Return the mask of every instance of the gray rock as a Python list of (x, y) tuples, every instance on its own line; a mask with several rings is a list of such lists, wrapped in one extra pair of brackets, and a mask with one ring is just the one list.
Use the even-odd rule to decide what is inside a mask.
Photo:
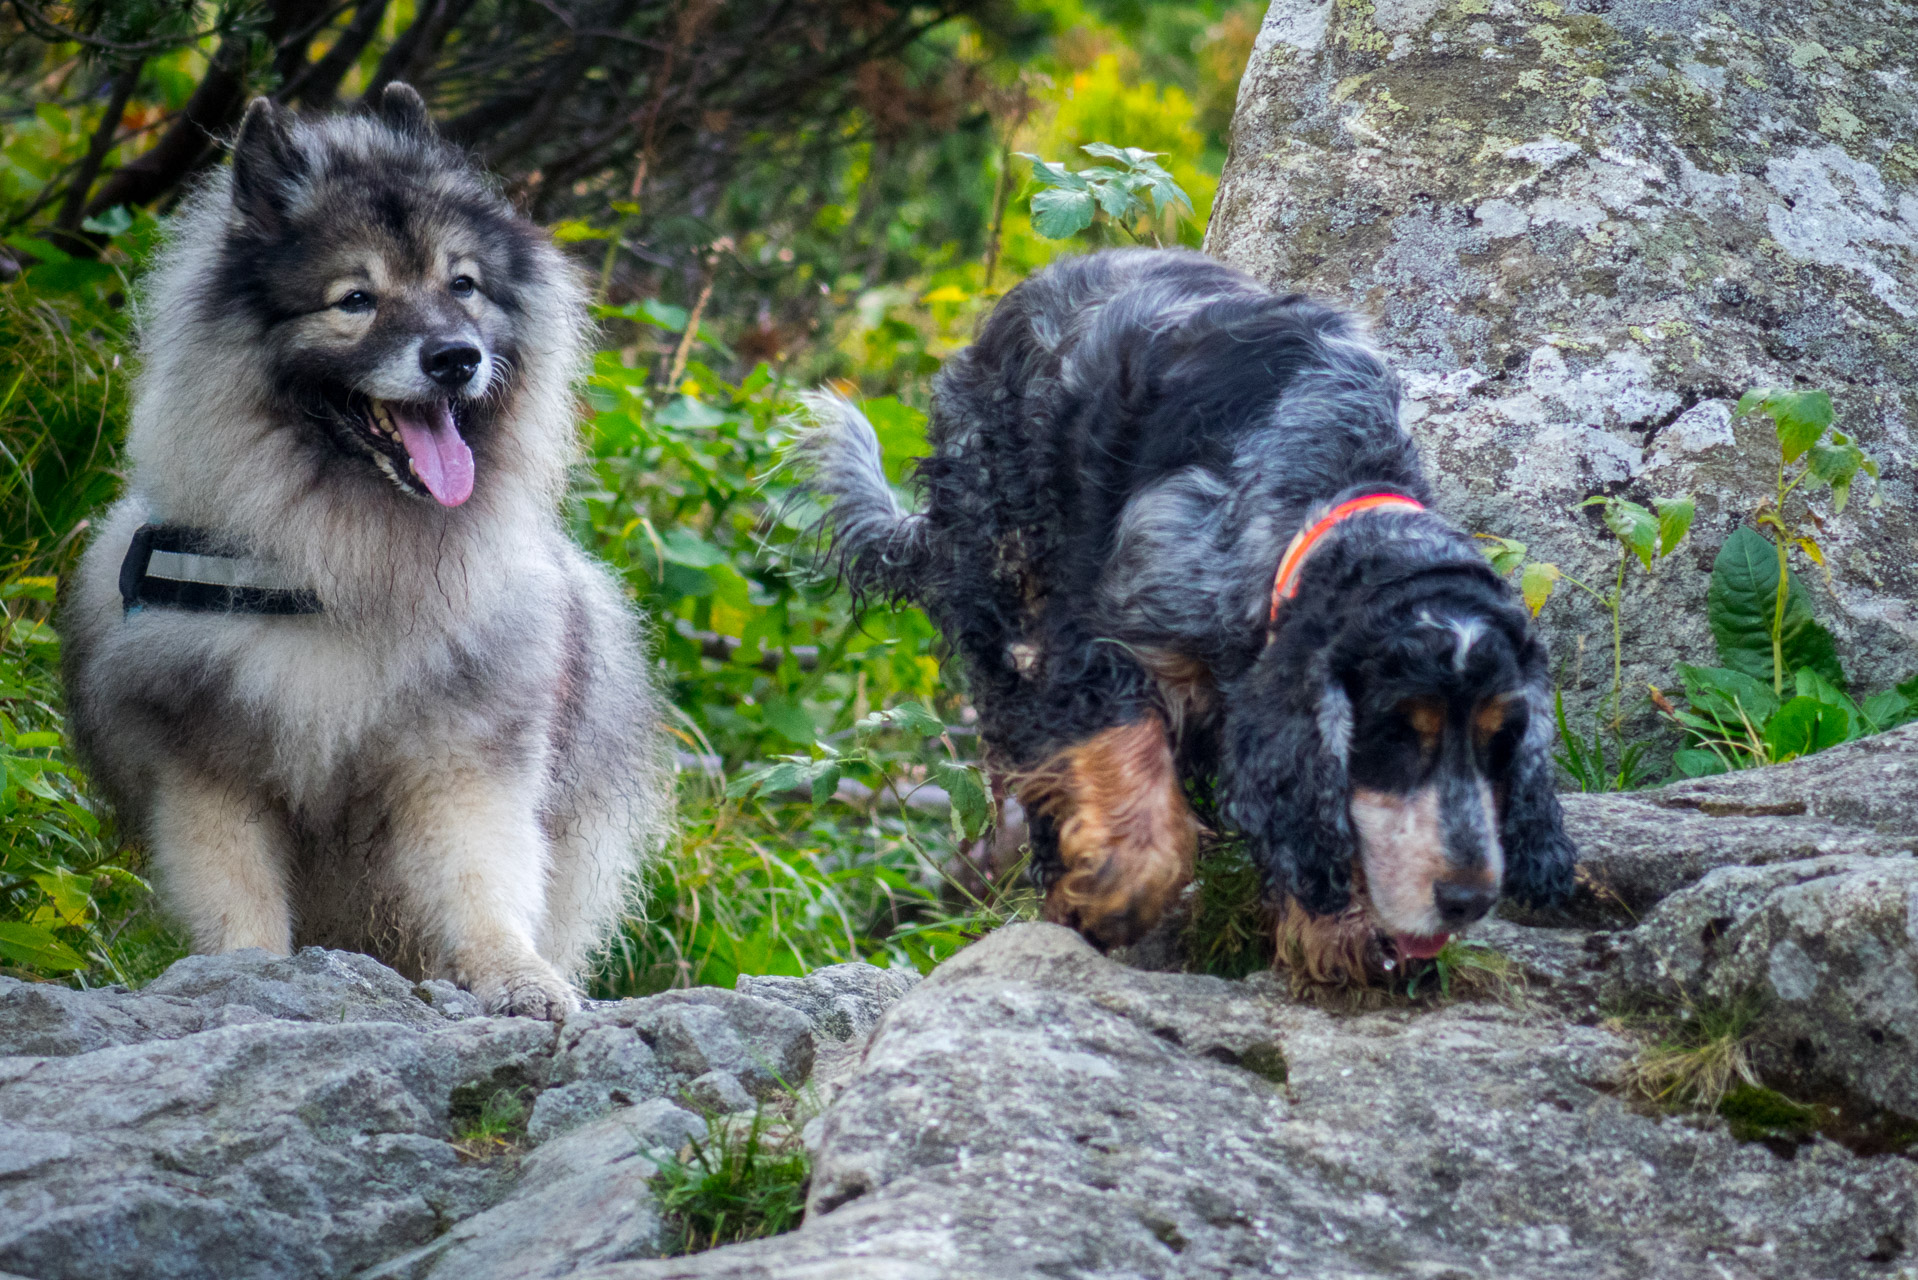
[(802, 977), (740, 975), (734, 989), (744, 994), (784, 1005), (806, 1016), (818, 1036), (844, 1041), (871, 1031), (885, 1010), (920, 982), (919, 973), (904, 969), (882, 969), (867, 964), (848, 963), (822, 967)]
[[(1773, 489), (1776, 452), (1767, 422), (1729, 419), (1731, 403), (1752, 386), (1829, 388), (1841, 427), (1884, 463), (1883, 509), (1854, 504), (1821, 533), (1833, 576), (1803, 575), (1818, 613), (1834, 628), (1852, 678), (1872, 690), (1912, 674), (1918, 630), (1918, 507), (1912, 486), (1918, 438), (1918, 28), (1898, 0), (1813, 8), (1751, 0), (1568, 0), (1563, 3), (1273, 0), (1241, 85), (1231, 145), (1207, 234), (1207, 250), (1276, 287), (1306, 291), (1360, 308), (1406, 377), (1405, 420), (1424, 447), (1445, 510), (1470, 529), (1513, 536), (1588, 583), (1610, 582), (1619, 552), (1592, 513), (1568, 510), (1591, 493), (1694, 494), (1699, 514), (1692, 540), (1648, 582), (1635, 565), (1626, 579), (1624, 688), (1673, 684), (1676, 661), (1716, 663), (1704, 611), (1708, 571), (1723, 538)], [(1610, 684), (1609, 621), (1583, 593), (1562, 589), (1542, 615), (1576, 715)]]
[[(1580, 847), (1580, 890), (1568, 916), (1590, 923), (1627, 923), (1716, 867), (1766, 865), (1830, 856), (1908, 856), (1918, 851), (1918, 723), (1785, 764), (1620, 795), (1564, 795), (1567, 829)], [(1526, 919), (1549, 920), (1556, 917), (1539, 913)]]
[(732, 1073), (724, 1071), (710, 1071), (692, 1080), (687, 1087), (685, 1096), (704, 1113), (725, 1115), (753, 1110), (756, 1101)]
[(365, 1280), (427, 1280), (428, 1276), (461, 1280), (537, 1280), (570, 1275), (585, 1266), (660, 1255), (669, 1240), (667, 1227), (647, 1188), (660, 1162), (674, 1155), (686, 1141), (705, 1135), (706, 1127), (699, 1118), (660, 1098), (612, 1114), (538, 1149), (522, 1165), (510, 1200), (464, 1220), (430, 1244), (364, 1273)]
[(1905, 1116), (1918, 1116), (1918, 858), (1829, 857), (1762, 867), (1723, 867), (1665, 900), (1626, 938), (1607, 982), (1616, 996), (1754, 1003), (1762, 1007), (1754, 1056), (1768, 1080), (1791, 1085), (1804, 1097), (1836, 1089)]
[[(0, 979), (0, 1054), (53, 1056), (86, 1052), (115, 1045), (176, 1038), (215, 1027), (276, 1019), (333, 1022), (384, 1021), (429, 1028), (478, 1011), (477, 1000), (445, 982), (415, 985), (366, 956), (311, 947), (289, 958), (258, 951), (185, 957), (136, 996), (119, 987), (83, 992), (60, 986)], [(429, 1003), (421, 993), (430, 991), (438, 1003)]]
[[(584, 1272), (580, 1280), (749, 1277), (765, 1280), (983, 1277), (1465, 1277), (1839, 1280), (1894, 1275), (1918, 1237), (1918, 1168), (1900, 1159), (1862, 1160), (1821, 1139), (1789, 1161), (1729, 1137), (1721, 1123), (1637, 1114), (1606, 1090), (1633, 1047), (1606, 1030), (1486, 1005), (1341, 1017), (1281, 1002), (1274, 986), (1125, 971), (1062, 928), (1029, 924), (1003, 929), (949, 961), (885, 1017), (859, 1070), (821, 1124), (808, 1221), (791, 1235), (681, 1259), (622, 1263)], [(1277, 1049), (1256, 1071), (1223, 1060), (1256, 1044)]]
[[(415, 985), (361, 955), (309, 949), (289, 958), (254, 952), (184, 959), (144, 991), (85, 991), (0, 980), (0, 1086), (0, 1269), (45, 1280), (328, 1279), (350, 1275), (496, 1277), (567, 1275), (583, 1266), (657, 1254), (663, 1225), (646, 1186), (656, 1164), (705, 1126), (675, 1101), (694, 1094), (744, 1110), (781, 1087), (806, 1085), (815, 1054), (810, 1022), (787, 1005), (723, 990), (695, 990), (596, 1005), (561, 1024), (481, 1016), (470, 996), (439, 982)], [(466, 1128), (502, 1092), (532, 1106), (519, 1147), (474, 1146)], [(830, 989), (888, 991), (897, 983), (837, 974)]]

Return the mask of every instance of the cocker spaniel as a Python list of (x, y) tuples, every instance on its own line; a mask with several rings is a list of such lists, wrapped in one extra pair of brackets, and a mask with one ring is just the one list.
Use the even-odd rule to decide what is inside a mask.
[(1131, 943), (1155, 924), (1191, 877), (1201, 828), (1190, 798), (1244, 841), (1265, 879), (1281, 950), (1315, 982), (1342, 983), (1429, 956), (1506, 896), (1547, 904), (1570, 890), (1575, 851), (1563, 832), (1551, 765), (1546, 656), (1521, 604), (1467, 537), (1435, 512), (1415, 447), (1400, 423), (1398, 382), (1351, 315), (1297, 295), (1280, 296), (1195, 252), (1133, 250), (1064, 260), (1014, 288), (935, 381), (928, 455), (915, 464), (921, 510), (904, 511), (886, 483), (875, 433), (851, 404), (831, 394), (811, 398), (815, 426), (795, 447), (811, 492), (832, 502), (825, 520), (840, 577), (857, 592), (923, 605), (961, 662), (991, 766), (1024, 803), (1048, 915), (1103, 947)]

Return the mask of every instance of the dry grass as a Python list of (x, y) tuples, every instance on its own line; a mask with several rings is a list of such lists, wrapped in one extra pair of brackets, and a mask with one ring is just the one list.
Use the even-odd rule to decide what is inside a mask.
[[(1680, 1006), (1675, 1017), (1669, 1015), (1651, 1019), (1661, 1034), (1626, 1064), (1619, 1082), (1624, 1090), (1663, 1106), (1715, 1111), (1736, 1085), (1758, 1086), (1759, 1081), (1749, 1055), (1749, 1042), (1761, 1008), (1753, 999), (1722, 1004), (1688, 1001)], [(1614, 1018), (1610, 1024), (1619, 1031), (1644, 1030), (1645, 1018)]]

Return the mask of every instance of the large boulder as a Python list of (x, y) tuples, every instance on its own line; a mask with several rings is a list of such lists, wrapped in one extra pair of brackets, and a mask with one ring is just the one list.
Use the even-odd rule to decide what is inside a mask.
[(682, 1259), (625, 1262), (581, 1273), (581, 1280), (751, 1280), (1243, 1276), (1618, 1278), (1876, 1278), (1897, 1274), (1918, 1234), (1918, 1166), (1896, 1158), (1862, 1159), (1820, 1138), (1787, 1159), (1732, 1137), (1723, 1124), (1641, 1113), (1610, 1089), (1635, 1046), (1614, 1033), (1548, 1013), (1483, 1004), (1341, 1016), (1287, 1002), (1268, 976), (1244, 983), (1123, 969), (1055, 925), (1006, 927), (948, 962), (890, 1011), (822, 1127), (807, 1222), (793, 1234)]
[[(1424, 446), (1446, 510), (1470, 529), (1511, 536), (1601, 590), (1616, 570), (1618, 549), (1592, 513), (1568, 509), (1591, 494), (1695, 494), (1699, 516), (1693, 540), (1650, 581), (1633, 565), (1625, 602), (1626, 689), (1635, 701), (1648, 683), (1672, 685), (1675, 662), (1715, 662), (1704, 610), (1709, 567), (1723, 539), (1774, 487), (1776, 453), (1765, 423), (1729, 418), (1736, 397), (1753, 386), (1829, 388), (1843, 428), (1883, 461), (1885, 506), (1827, 520), (1830, 587), (1812, 572), (1805, 578), (1856, 682), (1875, 689), (1918, 668), (1918, 513), (1912, 473), (1918, 446), (1918, 24), (1897, 0), (1814, 6), (1743, 0), (1273, 0), (1242, 83), (1230, 151), (1206, 240), (1208, 251), (1272, 285), (1339, 299), (1366, 314), (1406, 378), (1406, 421)], [(1542, 616), (1576, 710), (1610, 684), (1610, 624), (1584, 594), (1564, 588)]]
[(1566, 923), (1631, 923), (1663, 899), (1723, 866), (1749, 867), (1844, 855), (1906, 857), (1918, 853), (1918, 723), (1781, 765), (1677, 783), (1656, 789), (1613, 795), (1564, 795), (1566, 827), (1579, 847), (1578, 889), (1564, 911), (1519, 917)]
[(709, 988), (593, 1005), (561, 1024), (480, 1016), (475, 1000), (445, 983), (414, 984), (364, 956), (309, 948), (290, 958), (250, 952), (184, 959), (143, 991), (86, 991), (0, 979), (0, 1273), (52, 1280), (227, 1280), (324, 1280), (351, 1275), (517, 1280), (570, 1274), (588, 1265), (659, 1254), (672, 1238), (649, 1190), (658, 1162), (707, 1129), (701, 1112), (740, 1109), (807, 1083), (819, 1047), (843, 1047), (851, 1021), (866, 1029), (905, 985), (868, 966), (838, 966), (809, 1004)]

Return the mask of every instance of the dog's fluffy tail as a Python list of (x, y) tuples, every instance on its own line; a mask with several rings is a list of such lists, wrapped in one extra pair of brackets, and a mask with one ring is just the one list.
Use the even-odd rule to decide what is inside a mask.
[(886, 479), (879, 441), (873, 427), (854, 404), (834, 392), (822, 389), (800, 395), (811, 425), (791, 445), (787, 458), (800, 477), (794, 496), (808, 495), (829, 500), (831, 505), (812, 530), (842, 584), (860, 598), (915, 599), (929, 565), (930, 551), (924, 517), (902, 509)]

